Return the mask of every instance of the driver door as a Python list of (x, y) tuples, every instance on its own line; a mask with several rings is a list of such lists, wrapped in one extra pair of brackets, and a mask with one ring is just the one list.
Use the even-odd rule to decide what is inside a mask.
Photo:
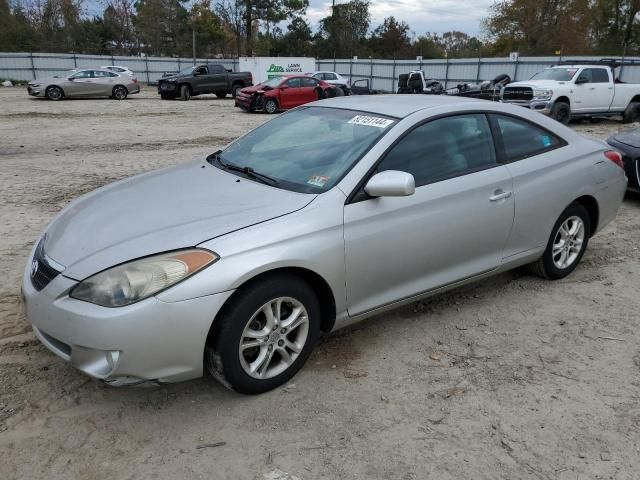
[(98, 89), (98, 88), (93, 77), (93, 72), (90, 70), (84, 70), (75, 73), (66, 80), (63, 88), (66, 96), (88, 96), (95, 95)]
[(301, 78), (299, 77), (289, 78), (283, 85), (285, 87), (280, 89), (280, 102), (281, 108), (287, 109), (292, 108), (304, 103), (301, 85)]
[(372, 174), (387, 170), (397, 170), (412, 173), (417, 188), (411, 196), (370, 198), (362, 189), (344, 209), (344, 229), (348, 310), (350, 315), (356, 315), (494, 270), (499, 266), (514, 220), (513, 180), (507, 168), (497, 163), (491, 132), (485, 115), (473, 113), (441, 118), (419, 125), (399, 140), (382, 159)]

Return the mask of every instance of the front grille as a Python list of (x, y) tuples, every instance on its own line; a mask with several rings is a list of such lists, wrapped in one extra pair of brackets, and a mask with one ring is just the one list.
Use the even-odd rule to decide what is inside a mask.
[(531, 87), (505, 87), (502, 96), (503, 100), (508, 101), (528, 101), (532, 100), (533, 96), (533, 92)]
[(60, 272), (50, 265), (43, 250), (44, 238), (39, 244), (34, 255), (30, 268), (30, 275), (33, 286), (38, 291), (40, 291), (46, 287)]

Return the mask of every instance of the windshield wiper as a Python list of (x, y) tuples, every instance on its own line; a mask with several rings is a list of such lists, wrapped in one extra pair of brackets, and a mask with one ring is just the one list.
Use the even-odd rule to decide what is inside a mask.
[(240, 172), (251, 178), (273, 186), (279, 186), (279, 181), (265, 174), (256, 171), (252, 168), (247, 166), (242, 167), (225, 161), (222, 158), (219, 151), (212, 155), (214, 160), (225, 169), (228, 170)]

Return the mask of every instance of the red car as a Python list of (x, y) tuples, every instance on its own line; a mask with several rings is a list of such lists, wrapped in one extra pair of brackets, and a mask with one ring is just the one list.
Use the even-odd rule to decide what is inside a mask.
[(245, 88), (239, 91), (235, 98), (235, 105), (251, 112), (258, 110), (271, 114), (281, 110), (290, 109), (320, 99), (340, 95), (335, 86), (314, 78), (300, 75), (301, 76), (289, 76), (275, 77), (255, 86)]

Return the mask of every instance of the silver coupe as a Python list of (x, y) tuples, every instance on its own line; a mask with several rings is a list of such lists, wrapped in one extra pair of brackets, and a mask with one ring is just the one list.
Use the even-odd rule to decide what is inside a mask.
[(311, 103), (275, 118), (200, 161), (138, 175), (80, 197), (63, 209), (44, 231), (30, 254), (22, 284), (26, 315), (44, 346), (87, 374), (113, 385), (179, 381), (201, 376), (206, 369), (225, 386), (242, 393), (261, 393), (289, 380), (304, 365), (320, 335), (403, 304), (524, 265), (543, 278), (562, 279), (577, 267), (591, 237), (616, 217), (627, 183), (620, 155), (601, 142), (585, 138), (544, 115), (506, 104), (443, 96), (347, 96)]
[(89, 68), (72, 70), (55, 76), (37, 79), (28, 83), (27, 88), (29, 96), (47, 98), (51, 100), (61, 100), (65, 98), (88, 97), (109, 97), (119, 100), (125, 100), (129, 94), (139, 93), (141, 89), (136, 77), (124, 72), (113, 71), (108, 68)]

